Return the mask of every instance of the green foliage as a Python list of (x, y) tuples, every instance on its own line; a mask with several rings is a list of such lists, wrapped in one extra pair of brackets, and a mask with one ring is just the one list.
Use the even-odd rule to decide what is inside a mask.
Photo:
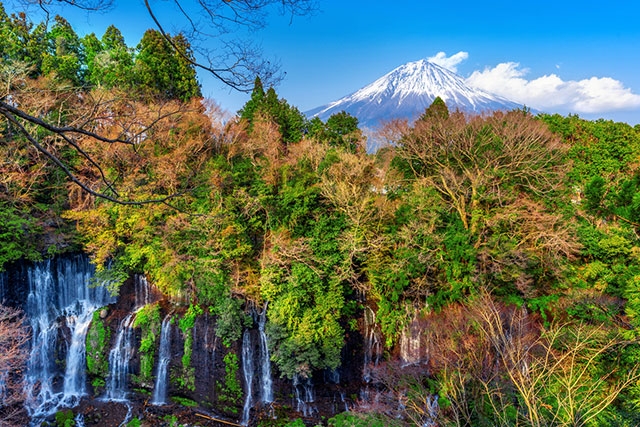
[(140, 384), (150, 386), (153, 382), (153, 371), (155, 352), (160, 334), (161, 323), (160, 312), (160, 305), (157, 303), (146, 305), (137, 311), (133, 326), (141, 329), (141, 340), (139, 349), (140, 359), (140, 373), (137, 380)]
[(187, 39), (181, 34), (174, 36), (169, 36), (171, 43), (157, 30), (150, 29), (145, 32), (139, 44), (134, 69), (134, 79), (142, 86), (142, 91), (152, 96), (157, 96), (163, 99), (178, 99), (185, 101), (201, 96), (200, 86), (196, 78), (196, 72), (192, 62), (194, 60), (190, 45)]
[(107, 326), (105, 322), (100, 315), (105, 308), (95, 310), (92, 320), (86, 336), (86, 353), (87, 373), (92, 377), (92, 383), (95, 387), (104, 386), (109, 367), (108, 362), (109, 340), (110, 342), (111, 331)]
[(384, 427), (389, 426), (389, 427), (402, 425), (401, 421), (397, 420), (393, 420), (386, 418), (374, 413), (366, 414), (361, 413), (343, 412), (333, 417), (328, 420), (328, 426), (333, 427)]
[(198, 406), (197, 402), (194, 401), (190, 399), (178, 396), (172, 396), (171, 399), (172, 400), (177, 403), (183, 406), (188, 407), (196, 407)]
[(437, 119), (447, 119), (449, 116), (449, 112), (448, 108), (444, 102), (441, 97), (437, 96), (428, 108), (424, 112), (419, 119), (424, 120), (436, 118)]
[(590, 212), (595, 213), (601, 207), (602, 199), (606, 191), (605, 186), (605, 180), (600, 176), (596, 176), (585, 186), (585, 197), (586, 199), (585, 206)]
[(238, 357), (235, 352), (227, 352), (223, 358), (225, 366), (225, 376), (223, 381), (216, 381), (216, 386), (219, 399), (225, 406), (225, 410), (233, 413), (237, 413), (237, 407), (240, 403), (243, 395), (243, 390), (240, 380), (238, 379), (239, 363)]
[(183, 334), (184, 340), (182, 363), (182, 367), (180, 375), (176, 379), (178, 385), (191, 391), (195, 391), (195, 370), (191, 365), (191, 361), (193, 349), (193, 330), (197, 316), (203, 315), (203, 310), (197, 305), (191, 304), (182, 318), (180, 318), (178, 325)]
[(87, 82), (93, 85), (111, 88), (115, 87), (126, 88), (132, 87), (134, 79), (133, 74), (134, 57), (133, 50), (126, 45), (124, 38), (119, 29), (112, 25), (106, 29), (106, 31), (100, 40), (93, 33), (86, 36), (81, 40), (85, 50), (87, 66), (86, 77)]
[(362, 139), (362, 135), (358, 127), (358, 119), (344, 111), (331, 115), (325, 124), (317, 116), (308, 123), (308, 136), (333, 146), (341, 147), (350, 152), (355, 153), (357, 150)]
[(83, 71), (84, 55), (79, 38), (71, 26), (65, 19), (60, 16), (55, 16), (55, 23), (51, 28), (47, 35), (49, 46), (48, 50), (43, 54), (42, 61), (42, 72), (46, 75), (54, 72), (56, 76), (77, 86), (81, 84), (83, 80)]
[(136, 417), (134, 417), (125, 425), (128, 427), (140, 427), (142, 424), (140, 419)]
[(55, 417), (57, 427), (74, 427), (76, 424), (74, 417), (73, 410), (69, 409), (68, 410), (64, 410), (56, 412)]
[(169, 426), (170, 427), (174, 427), (178, 426), (178, 418), (174, 415), (166, 415), (162, 417), (163, 421), (165, 421)]
[(22, 258), (33, 260), (37, 260), (41, 257), (34, 245), (30, 235), (30, 231), (35, 231), (35, 220), (23, 217), (19, 211), (13, 206), (7, 204), (0, 200), (0, 271), (3, 271), (5, 265), (11, 262)]
[(290, 378), (297, 374), (308, 376), (315, 369), (335, 369), (339, 364), (344, 332), (340, 320), (345, 309), (346, 288), (344, 283), (332, 274), (344, 261), (337, 239), (344, 225), (344, 218), (322, 216), (317, 219), (308, 238), (299, 238), (297, 243), (302, 245), (299, 261), (287, 260), (285, 269), (282, 264), (263, 269), (261, 288), (263, 297), (269, 301), (267, 333), (272, 347), (272, 360), (276, 363), (283, 374)]
[(260, 78), (257, 77), (254, 84), (254, 88), (250, 99), (247, 103), (238, 113), (239, 117), (248, 123), (248, 130), (250, 134), (254, 128), (255, 120), (260, 119), (271, 121), (278, 125), (282, 141), (286, 144), (298, 142), (302, 139), (304, 129), (306, 122), (304, 115), (295, 107), (289, 105), (287, 101), (283, 99), (279, 99), (274, 88), (269, 88), (265, 94)]

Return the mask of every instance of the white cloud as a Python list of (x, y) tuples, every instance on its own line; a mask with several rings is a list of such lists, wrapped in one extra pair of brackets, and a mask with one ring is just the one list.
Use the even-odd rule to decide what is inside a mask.
[(468, 58), (468, 53), (461, 51), (449, 57), (446, 56), (446, 53), (441, 51), (434, 56), (427, 58), (427, 61), (438, 65), (451, 71), (455, 73), (457, 72), (457, 65)]
[(469, 85), (504, 97), (532, 108), (551, 112), (562, 110), (578, 113), (600, 113), (621, 110), (640, 108), (640, 95), (632, 93), (629, 88), (625, 88), (622, 82), (608, 77), (594, 77), (577, 81), (573, 80), (565, 81), (555, 74), (546, 75), (530, 80), (525, 78), (529, 70), (520, 67), (519, 63), (514, 62), (500, 63), (493, 68), (486, 68), (482, 71), (475, 71), (466, 79)]

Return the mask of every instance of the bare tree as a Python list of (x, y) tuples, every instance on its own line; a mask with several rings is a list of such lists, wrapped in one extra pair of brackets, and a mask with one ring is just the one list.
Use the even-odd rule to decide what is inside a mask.
[(404, 135), (399, 139), (399, 151), (417, 176), (427, 178), (429, 182), (458, 213), (464, 226), (474, 232), (478, 230), (477, 215), (483, 200), (491, 199), (500, 205), (505, 204), (505, 198), (514, 197), (504, 193), (504, 185), (508, 183), (523, 191), (539, 195), (545, 194), (557, 187), (562, 171), (558, 163), (565, 149), (557, 138), (540, 122), (522, 111), (513, 111), (508, 113), (495, 112), (490, 116), (467, 116), (460, 112), (452, 113), (448, 118), (432, 117), (417, 121), (413, 128), (407, 128), (397, 123), (388, 132)]
[(24, 368), (28, 353), (27, 343), (29, 339), (29, 331), (25, 324), (21, 311), (0, 304), (0, 426), (15, 426), (24, 425), (24, 410), (22, 404), (25, 398), (22, 381)]
[[(430, 343), (434, 349), (431, 363), (451, 403), (449, 421), (454, 425), (473, 425), (473, 420), (483, 416), (497, 425), (558, 426), (581, 426), (594, 425), (598, 418), (617, 398), (624, 389), (638, 380), (640, 374), (637, 368), (624, 371), (616, 365), (604, 364), (603, 359), (615, 357), (629, 342), (616, 331), (599, 324), (553, 324), (548, 327), (541, 327), (524, 308), (510, 307), (499, 303), (486, 292), (482, 292), (478, 299), (459, 309), (450, 320), (439, 322), (449, 327), (430, 329)], [(484, 403), (473, 408), (473, 401)], [(483, 408), (484, 414), (478, 414), (479, 408)]]

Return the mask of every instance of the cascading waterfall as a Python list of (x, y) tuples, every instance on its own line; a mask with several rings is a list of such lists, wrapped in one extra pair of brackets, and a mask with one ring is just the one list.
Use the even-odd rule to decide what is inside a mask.
[(6, 297), (7, 291), (6, 292), (7, 286), (7, 276), (6, 272), (2, 271), (4, 272), (0, 272), (0, 304), (3, 304)]
[(315, 401), (315, 396), (312, 382), (310, 377), (304, 378), (296, 374), (293, 378), (293, 386), (295, 402), (294, 403), (297, 411), (303, 414), (304, 417), (311, 417), (315, 411), (317, 413), (317, 409), (313, 404)]
[(135, 306), (133, 310), (138, 309), (150, 303), (151, 301), (151, 289), (145, 275), (136, 274), (134, 278)]
[(379, 364), (382, 352), (382, 338), (376, 320), (376, 313), (369, 307), (365, 307), (363, 314), (364, 326), (363, 373), (362, 377), (365, 384), (360, 391), (360, 400), (364, 403), (375, 403), (380, 397), (377, 388), (373, 395), (371, 391), (372, 372)]
[(267, 337), (265, 331), (267, 306), (266, 302), (265, 305), (258, 317), (258, 327), (260, 342), (260, 360), (262, 393), (261, 398), (262, 403), (266, 405), (271, 403), (274, 401), (273, 394), (273, 383), (271, 375), (271, 371), (270, 354), (269, 354)]
[[(255, 339), (252, 339), (253, 334), (248, 329), (244, 331), (242, 343), (242, 363), (245, 387), (245, 399), (241, 423), (246, 426), (249, 422), (250, 412), (254, 402), (254, 379), (257, 383), (257, 385), (260, 395), (260, 403), (263, 405), (269, 405), (274, 401), (273, 392), (273, 382), (271, 374), (271, 366), (266, 333), (265, 331), (267, 318), (266, 319), (267, 305), (266, 303), (260, 313), (253, 308), (251, 312), (253, 320), (257, 323), (258, 329), (257, 333), (258, 339), (257, 352), (256, 350)], [(256, 357), (258, 357), (258, 366), (255, 365)]]
[(253, 361), (254, 353), (249, 330), (245, 330), (243, 334), (242, 347), (242, 364), (245, 386), (245, 400), (243, 408), (243, 412), (241, 420), (241, 424), (245, 426), (248, 425), (253, 399), (253, 385), (254, 365)]
[(365, 383), (369, 383), (371, 380), (372, 369), (378, 366), (382, 352), (382, 342), (376, 321), (376, 316), (374, 311), (369, 307), (365, 307), (363, 315), (364, 319), (365, 332), (364, 336), (363, 377)]
[[(72, 316), (67, 317), (67, 324), (72, 331), (71, 344), (68, 350), (66, 371), (64, 379), (63, 393), (65, 398), (65, 403), (69, 404), (69, 406), (74, 405), (73, 401), (86, 394), (86, 354), (85, 339), (88, 329), (93, 317), (93, 313), (97, 307), (83, 307), (77, 311), (81, 314), (76, 317)], [(79, 305), (87, 305), (87, 301), (79, 301)], [(70, 401), (66, 400), (73, 399)]]
[(118, 327), (115, 343), (109, 354), (109, 374), (107, 378), (106, 391), (106, 399), (113, 401), (127, 401), (127, 397), (128, 389), (127, 385), (130, 368), (129, 362), (134, 353), (133, 342), (133, 324), (136, 313), (129, 313), (120, 323)]
[(406, 327), (402, 331), (400, 339), (400, 357), (402, 362), (402, 366), (406, 366), (419, 363), (422, 357), (421, 348), (421, 340), (422, 332), (416, 319), (413, 319), (411, 323)]
[(169, 314), (162, 321), (159, 349), (159, 353), (153, 397), (151, 403), (155, 405), (166, 405), (167, 393), (168, 366), (171, 358), (170, 350), (171, 342), (171, 318)]
[(107, 378), (105, 399), (110, 401), (127, 402), (128, 388), (128, 378), (131, 371), (130, 362), (135, 353), (134, 342), (133, 325), (137, 312), (143, 307), (151, 302), (149, 285), (144, 275), (134, 275), (135, 299), (135, 304), (131, 313), (127, 314), (120, 322), (117, 330), (115, 343), (109, 354), (109, 373)]
[(210, 341), (209, 334), (210, 329), (208, 326), (205, 331), (205, 343), (204, 347), (207, 352), (211, 351), (211, 355), (206, 365), (208, 370), (208, 374), (212, 376), (215, 371), (216, 351), (218, 341), (218, 337), (214, 335), (214, 338), (212, 342)]
[[(30, 416), (36, 421), (53, 413), (61, 407), (74, 406), (86, 392), (85, 353), (85, 339), (88, 326), (96, 309), (112, 302), (113, 298), (109, 296), (104, 286), (91, 286), (94, 269), (86, 256), (77, 256), (52, 259), (26, 267), (25, 276), (29, 291), (25, 311), (32, 329), (31, 347), (25, 376), (26, 408)], [(62, 343), (59, 331), (65, 327), (69, 330), (69, 341)], [(56, 358), (65, 360), (65, 369), (63, 373), (56, 365)], [(67, 348), (66, 355), (57, 352)]]

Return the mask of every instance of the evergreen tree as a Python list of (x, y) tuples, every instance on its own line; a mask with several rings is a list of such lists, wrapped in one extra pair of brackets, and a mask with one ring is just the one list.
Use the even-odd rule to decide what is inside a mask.
[(328, 142), (333, 145), (343, 146), (352, 152), (356, 151), (359, 142), (361, 138), (361, 133), (358, 128), (358, 119), (347, 112), (343, 111), (330, 116), (326, 123)]
[(278, 125), (282, 140), (285, 143), (297, 142), (301, 140), (306, 123), (306, 119), (297, 108), (289, 105), (287, 101), (283, 99), (279, 99), (274, 87), (269, 88), (265, 94), (260, 77), (256, 77), (252, 94), (250, 99), (238, 113), (239, 117), (248, 122), (248, 131), (252, 133), (254, 120), (259, 115), (272, 121)]
[(164, 99), (178, 99), (186, 101), (192, 98), (201, 96), (200, 86), (196, 78), (196, 70), (188, 58), (192, 58), (192, 53), (187, 39), (181, 35), (170, 37), (172, 44), (157, 30), (147, 30), (138, 46), (138, 53), (135, 63), (135, 80), (140, 85), (144, 93)]
[(250, 128), (252, 127), (252, 123), (257, 109), (261, 106), (265, 98), (265, 94), (262, 82), (259, 76), (256, 76), (254, 83), (254, 87), (251, 96), (250, 100), (238, 111), (238, 115), (240, 118), (248, 121)]
[(83, 44), (85, 47), (87, 66), (87, 79), (91, 84), (98, 85), (102, 85), (106, 87), (115, 87), (128, 88), (132, 86), (133, 74), (133, 52), (126, 44), (124, 38), (119, 29), (112, 25), (108, 27), (100, 41), (92, 34), (83, 39)]
[(0, 58), (4, 63), (21, 62), (30, 67), (30, 75), (34, 77), (40, 74), (42, 58), (47, 49), (47, 33), (44, 24), (40, 24), (34, 28), (32, 24), (27, 21), (26, 13), (13, 14), (9, 17), (0, 2)]
[(84, 63), (84, 54), (81, 43), (79, 38), (67, 20), (60, 16), (56, 16), (54, 25), (47, 35), (48, 45), (48, 51), (43, 55), (42, 70), (44, 74), (56, 73), (61, 78), (69, 81), (76, 85), (83, 84), (83, 74), (82, 67)]
[(425, 120), (430, 118), (441, 119), (447, 119), (449, 116), (449, 111), (445, 103), (441, 97), (437, 96), (429, 107), (425, 111), (420, 117), (419, 120)]

